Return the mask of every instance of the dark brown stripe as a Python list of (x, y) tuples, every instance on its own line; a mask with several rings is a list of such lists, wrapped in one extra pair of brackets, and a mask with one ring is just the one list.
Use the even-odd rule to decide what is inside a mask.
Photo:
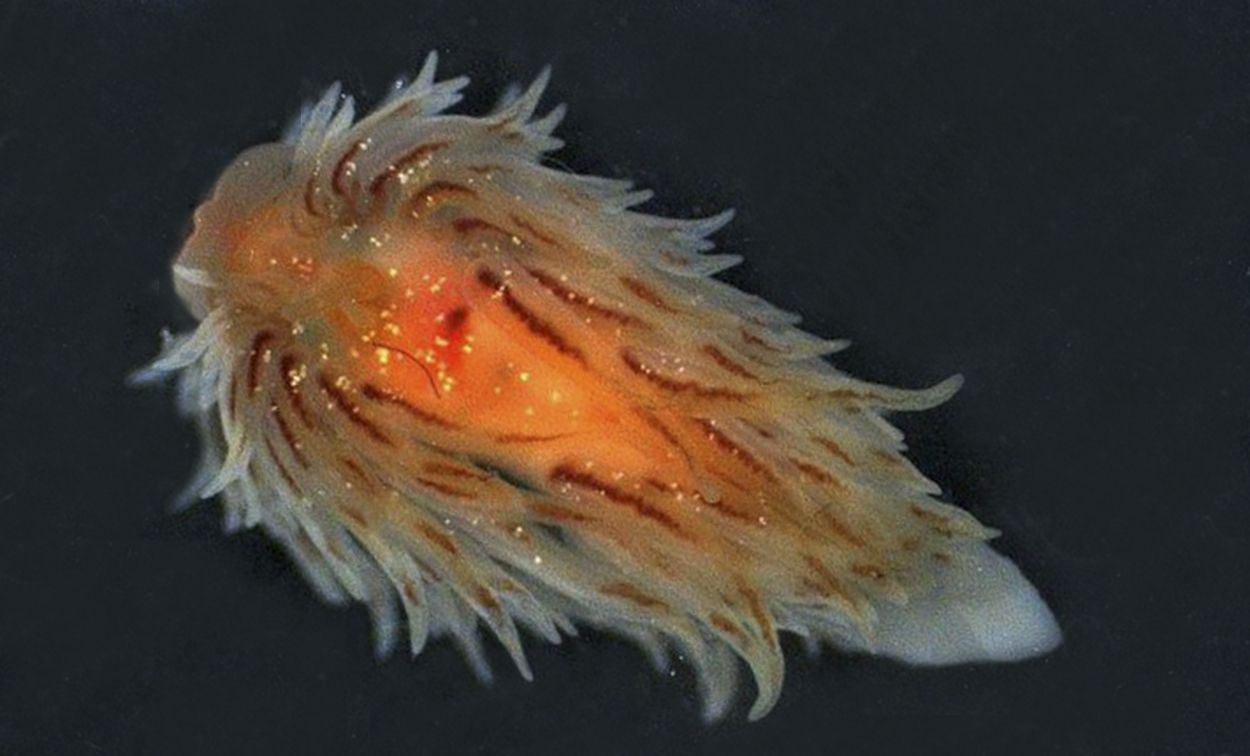
[(761, 630), (765, 639), (772, 640), (775, 634), (773, 625), (757, 593), (744, 585), (739, 585), (739, 592), (746, 600), (757, 624)]
[(709, 617), (711, 624), (723, 632), (733, 636), (738, 639), (740, 643), (746, 643), (747, 637), (743, 631), (726, 617), (718, 613), (712, 613)]
[(498, 612), (501, 608), (501, 604), (489, 590), (483, 586), (479, 586), (475, 594), (477, 599), (478, 603), (493, 612)]
[(488, 268), (480, 267), (477, 274), (478, 282), (483, 286), (499, 293), (506, 308), (532, 333), (552, 346), (556, 351), (569, 357), (584, 365), (586, 364), (585, 356), (581, 350), (567, 341), (551, 324), (537, 315), (512, 295), (508, 284)]
[(438, 481), (418, 476), (413, 479), (422, 485), (450, 497), (471, 500), (478, 498), (471, 492), (458, 488), (444, 484)]
[(418, 162), (425, 157), (447, 146), (449, 142), (444, 141), (424, 144), (418, 146), (411, 150), (389, 166), (370, 183), (370, 193), (377, 196), (382, 190), (387, 181), (394, 177), (411, 163)]
[(272, 414), (279, 431), (294, 457), (301, 467), (308, 469), (309, 463), (299, 447), (299, 443), (293, 431), (282, 412), (275, 405)]
[(851, 601), (851, 597), (843, 587), (841, 581), (830, 571), (826, 565), (811, 555), (804, 555), (804, 560), (808, 565), (822, 580), (826, 589), (832, 593), (846, 600)]
[(839, 400), (864, 401), (871, 401), (884, 405), (889, 403), (884, 397), (877, 393), (871, 391), (863, 392), (859, 392), (849, 389), (837, 389), (833, 390), (820, 392), (811, 395), (807, 398), (825, 398)]
[(450, 553), (454, 555), (458, 554), (458, 549), (454, 541), (450, 536), (438, 529), (424, 522), (418, 522), (417, 525), (426, 538)]
[(504, 443), (538, 443), (554, 441), (562, 439), (570, 435), (566, 433), (558, 434), (536, 434), (510, 433), (498, 435), (494, 437), (497, 442)]
[(835, 442), (827, 438), (816, 436), (812, 440), (821, 445), (833, 455), (852, 467), (857, 465), (848, 454)]
[(405, 579), (402, 583), (401, 589), (408, 602), (414, 606), (421, 606), (420, 594), (414, 584), (409, 580)]
[(818, 466), (802, 460), (792, 457), (788, 457), (789, 461), (793, 464), (810, 479), (816, 482), (828, 485), (833, 485), (839, 488), (843, 488), (842, 484), (831, 474)]
[(619, 280), (628, 290), (638, 298), (656, 308), (669, 313), (678, 313), (679, 311), (667, 303), (663, 298), (641, 281), (627, 276), (622, 276)]
[(545, 233), (532, 224), (517, 215), (513, 214), (509, 216), (512, 222), (530, 235), (547, 244), (555, 246), (559, 246), (557, 240), (549, 234)]
[(317, 178), (317, 174), (315, 171), (305, 183), (303, 197), (305, 210), (311, 215), (315, 217), (325, 217), (316, 206), (314, 198), (316, 189), (315, 183)]
[(711, 421), (705, 418), (693, 418), (695, 422), (721, 450), (743, 463), (750, 470), (772, 482), (776, 482), (777, 478), (769, 466), (730, 438)]
[(714, 399), (741, 400), (748, 398), (748, 394), (721, 387), (708, 387), (696, 381), (682, 381), (665, 377), (649, 369), (627, 348), (623, 348), (620, 352), (620, 356), (627, 366), (634, 372), (650, 382), (666, 390), (676, 393), (690, 393), (701, 398)]
[(720, 470), (712, 469), (712, 475), (719, 480), (731, 486), (741, 492), (746, 492), (750, 490), (750, 486), (745, 484), (736, 478)]
[(644, 480), (656, 490), (662, 493), (671, 493), (678, 489), (671, 487), (663, 482), (653, 477), (649, 477)]
[(368, 524), (363, 515), (357, 510), (351, 507), (344, 505), (340, 505), (339, 509), (360, 528), (367, 528)]
[(342, 184), (347, 165), (365, 146), (364, 141), (357, 141), (347, 150), (343, 154), (336, 163), (331, 176), (331, 187), (334, 192), (340, 196), (347, 196), (347, 190)]
[(615, 582), (604, 585), (599, 588), (600, 593), (625, 599), (645, 609), (662, 609), (667, 611), (669, 607), (664, 601), (650, 596), (628, 582)]
[(567, 464), (561, 464), (552, 469), (549, 476), (552, 481), (566, 483), (596, 492), (614, 503), (630, 507), (636, 512), (676, 532), (681, 533), (678, 523), (667, 513), (649, 503), (640, 496), (619, 489), (599, 479), (590, 473), (578, 470)]
[(895, 455), (880, 449), (872, 449), (870, 452), (872, 456), (888, 466), (895, 467), (903, 467), (903, 462)]
[(477, 191), (458, 183), (440, 180), (436, 180), (426, 184), (412, 194), (415, 196), (423, 196), (429, 198), (433, 198), (441, 194), (458, 194), (470, 197), (477, 197)]
[(836, 535), (856, 547), (863, 547), (866, 543), (863, 538), (859, 535), (839, 518), (827, 509), (818, 513), (819, 519)]
[(482, 231), (492, 231), (500, 234), (509, 235), (505, 230), (494, 224), (476, 217), (467, 217), (457, 219), (452, 222), (452, 227), (457, 233), (466, 234)]
[(775, 435), (774, 433), (753, 423), (748, 422), (740, 419), (740, 422), (742, 422), (756, 432), (757, 434), (766, 439), (774, 439)]
[(744, 367), (727, 356), (717, 347), (709, 344), (708, 344), (703, 347), (704, 353), (708, 355), (723, 369), (732, 374), (745, 378), (758, 381), (758, 377)]
[(422, 422), (446, 429), (456, 429), (460, 426), (436, 414), (417, 407), (392, 392), (386, 391), (372, 384), (363, 384), (361, 388), (361, 393), (367, 400), (394, 405)]
[(294, 478), (283, 464), (269, 438), (265, 436), (264, 441), (271, 460), (277, 468), (280, 474), (290, 487), (298, 494), (302, 494), (301, 490)]
[(427, 462), (421, 467), (427, 472), (464, 479), (472, 479), (480, 481), (486, 481), (490, 480), (490, 476), (480, 472), (476, 472), (456, 465), (440, 462)]
[(671, 444), (681, 452), (685, 457), (689, 457), (688, 453), (677, 437), (667, 425), (659, 418), (652, 413), (638, 406), (635, 411), (651, 428), (661, 435)]
[(568, 303), (612, 321), (625, 325), (638, 326), (650, 328), (649, 324), (636, 317), (599, 304), (583, 294), (567, 286), (556, 277), (540, 269), (534, 268), (527, 268), (527, 272), (537, 280), (546, 288), (558, 297)]
[(750, 345), (758, 347), (770, 352), (779, 353), (784, 351), (760, 337), (753, 334), (745, 328), (740, 328), (740, 334), (744, 342)]
[(342, 465), (353, 474), (356, 479), (366, 488), (372, 491), (377, 489), (374, 482), (357, 462), (348, 457), (340, 457), (339, 460)]
[(362, 415), (360, 407), (352, 402), (344, 391), (333, 385), (324, 373), (318, 373), (318, 380), (320, 387), (330, 398), (333, 404), (342, 411), (350, 422), (363, 430), (374, 440), (387, 445), (392, 445), (390, 439), (372, 422)]
[(676, 254), (670, 250), (661, 250), (658, 255), (672, 265), (683, 268), (689, 267), (690, 263), (690, 259)]
[(954, 532), (950, 525), (949, 518), (934, 512), (927, 510), (916, 505), (911, 505), (910, 510), (913, 515), (924, 522), (929, 528), (942, 535), (949, 537), (953, 536)]

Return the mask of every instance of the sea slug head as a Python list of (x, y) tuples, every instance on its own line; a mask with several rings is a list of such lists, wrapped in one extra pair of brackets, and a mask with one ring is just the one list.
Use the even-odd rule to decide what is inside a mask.
[(196, 210), (193, 230), (174, 264), (177, 292), (197, 318), (225, 306), (234, 320), (266, 321), (278, 324), (310, 324), (335, 307), (370, 305), (386, 286), (385, 268), (379, 261), (378, 239), (366, 218), (356, 213), (356, 207), (331, 191), (331, 177), (344, 173), (341, 157), (334, 163), (331, 150), (344, 151), (333, 139), (322, 153), (301, 161), (296, 146), (288, 143), (263, 144), (245, 151), (224, 172), (207, 200)]
[(434, 81), (435, 56), (431, 56), (421, 74), (409, 85), (398, 87), (371, 116), (357, 122), (353, 100), (332, 85), (320, 100), (307, 106), (281, 141), (247, 149), (224, 172), (207, 200), (196, 211), (193, 231), (174, 264), (177, 292), (198, 319), (225, 306), (231, 317), (290, 324), (313, 324), (329, 312), (385, 308), (413, 282), (400, 274), (401, 261), (421, 269), (404, 272), (418, 277), (450, 274), (426, 262), (437, 253), (447, 251), (447, 238), (430, 233), (428, 224), (410, 222), (417, 216), (427, 220), (456, 210), (439, 206), (432, 192), (411, 197), (417, 186), (439, 187), (430, 181), (432, 152), (451, 146), (467, 119), (431, 117), (460, 98), (457, 92), (468, 80)]
[(271, 143), (250, 148), (237, 157), (217, 181), (210, 195), (195, 211), (193, 229), (174, 262), (175, 286), (178, 294), (196, 317), (202, 318), (217, 306), (259, 304), (279, 293), (283, 280), (308, 267), (298, 263), (307, 258), (304, 245), (295, 243), (288, 214), (284, 212), (292, 150), (288, 145)]

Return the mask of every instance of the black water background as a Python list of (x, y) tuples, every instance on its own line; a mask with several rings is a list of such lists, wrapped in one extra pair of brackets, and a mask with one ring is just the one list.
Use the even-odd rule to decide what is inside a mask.
[[(1246, 223), (1250, 184), (1250, 15), (1245, 4), (1192, 3), (504, 3), (404, 1), (387, 3), (29, 2), (0, 7), (0, 700), (0, 749), (7, 753), (842, 752), (1234, 753), (1247, 751), (1250, 542), (1250, 266)], [(121, 377), (155, 351), (159, 327), (188, 325), (168, 286), (168, 261), (187, 231), (190, 211), (239, 148), (274, 137), (302, 101), (336, 78), (368, 102), (436, 47), (448, 73), (474, 76), (469, 107), (487, 107), (502, 84), (555, 64), (550, 100), (570, 103), (561, 161), (579, 170), (634, 178), (660, 192), (654, 209), (684, 216), (737, 206), (739, 218), (717, 238), (748, 261), (726, 277), (804, 315), (811, 331), (857, 342), (837, 363), (862, 377), (916, 386), (962, 371), (968, 385), (948, 406), (900, 421), (920, 466), (956, 501), (1006, 533), (998, 543), (1039, 584), (1066, 630), (1066, 644), (1049, 658), (1021, 665), (917, 671), (870, 659), (791, 654), (783, 699), (765, 722), (701, 725), (688, 669), (660, 678), (631, 646), (595, 632), (559, 648), (528, 644), (537, 682), (521, 682), (495, 648), (496, 686), (478, 688), (449, 643), (435, 643), (418, 659), (371, 660), (365, 612), (321, 606), (279, 552), (256, 533), (222, 538), (215, 504), (170, 517), (163, 508), (194, 462), (194, 433), (173, 415), (169, 394), (125, 389)]]

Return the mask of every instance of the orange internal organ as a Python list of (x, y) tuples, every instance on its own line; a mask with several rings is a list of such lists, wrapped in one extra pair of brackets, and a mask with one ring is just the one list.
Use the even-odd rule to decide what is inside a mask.
[(653, 433), (618, 392), (611, 391), (588, 365), (587, 345), (575, 344), (514, 290), (513, 277), (525, 274), (502, 263), (466, 258), (455, 242), (425, 228), (423, 232), (396, 235), (368, 263), (355, 257), (327, 264), (320, 274), (335, 282), (336, 300), (321, 313), (349, 360), (342, 366), (351, 382), (466, 430), (459, 450), (491, 457), (506, 449), (508, 467), (536, 480), (547, 478), (561, 462), (612, 460), (607, 476), (657, 477), (656, 458), (638, 451), (637, 439)]

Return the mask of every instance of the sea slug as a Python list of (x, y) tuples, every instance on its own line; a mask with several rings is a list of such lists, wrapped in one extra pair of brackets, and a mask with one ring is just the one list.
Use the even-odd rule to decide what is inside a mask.
[(489, 678), (478, 627), (487, 626), (529, 679), (519, 626), (555, 644), (582, 622), (636, 639), (662, 667), (675, 651), (696, 670), (708, 719), (721, 717), (733, 700), (740, 658), (750, 668), (758, 691), (749, 716), (763, 717), (775, 704), (784, 680), (780, 633), (920, 664), (1019, 659), (1048, 651), (1060, 641), (1057, 625), (1042, 599), (1011, 563), (984, 544), (994, 534), (965, 511), (934, 498), (940, 491), (903, 457), (901, 435), (883, 415), (933, 407), (958, 390), (958, 376), (921, 391), (863, 382), (835, 369), (824, 357), (846, 345), (797, 330), (798, 318), (712, 277), (740, 258), (706, 253), (731, 212), (689, 221), (659, 217), (632, 210), (652, 196), (624, 181), (572, 174), (544, 165), (563, 106), (536, 116), (547, 73), (482, 116), (447, 114), (468, 79), (436, 80), (433, 53), (418, 74), (360, 120), (336, 84), (301, 114), (282, 141), (248, 149), (228, 168), (195, 216), (194, 230), (172, 266), (177, 292), (200, 323), (193, 332), (170, 337), (143, 379), (178, 373), (180, 407), (200, 428), (204, 457), (191, 496), (221, 498), (229, 527), (261, 526), (284, 546), (318, 592), (331, 602), (361, 601), (374, 615), (378, 652), (390, 650), (404, 623), (413, 655), (432, 637), (450, 636), (481, 678)]

